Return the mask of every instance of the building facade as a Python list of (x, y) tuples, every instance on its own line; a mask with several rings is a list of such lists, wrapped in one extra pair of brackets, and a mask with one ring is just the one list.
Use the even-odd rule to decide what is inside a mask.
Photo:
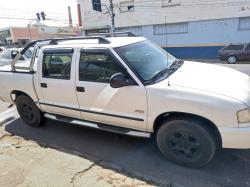
[(0, 44), (3, 45), (18, 45), (22, 46), (27, 44), (30, 40), (35, 40), (39, 39), (39, 36), (37, 28), (33, 28), (17, 27), (10, 27), (6, 28), (0, 29)]
[[(155, 42), (167, 50), (174, 55), (180, 58), (216, 58), (219, 49), (230, 43), (243, 43), (250, 42), (250, 0), (164, 0), (114, 0), (114, 8), (116, 28), (117, 31), (130, 31), (138, 35), (143, 36)], [(81, 24), (85, 34), (103, 32), (109, 31), (111, 23), (110, 18), (104, 5), (108, 5), (108, 0), (102, 0), (102, 12), (97, 12), (92, 9), (92, 0), (77, 0), (79, 14), (81, 18)]]
[(30, 42), (31, 41), (41, 39), (56, 38), (69, 37), (77, 35), (73, 27), (68, 25), (63, 24), (54, 23), (48, 20), (49, 21), (38, 22), (26, 27), (11, 27), (0, 29), (0, 45), (8, 46), (9, 45), (14, 45), (23, 46)]

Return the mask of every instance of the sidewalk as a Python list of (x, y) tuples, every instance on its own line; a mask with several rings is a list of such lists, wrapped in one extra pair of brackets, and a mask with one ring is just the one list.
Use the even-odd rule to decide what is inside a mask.
[(46, 146), (41, 145), (31, 140), (27, 140), (6, 132), (6, 126), (10, 122), (1, 122), (3, 118), (8, 118), (9, 115), (13, 116), (17, 115), (15, 108), (7, 108), (11, 104), (0, 101), (0, 181), (0, 186), (13, 187), (18, 186), (22, 187), (31, 186), (56, 186), (69, 187), (67, 186), (78, 187), (83, 186), (90, 187), (95, 186), (99, 187), (112, 186), (118, 186), (145, 187), (152, 186), (145, 181), (129, 176), (122, 172), (120, 168), (114, 169), (109, 169), (110, 165), (100, 160), (90, 159), (86, 158), (78, 153), (69, 152), (64, 150), (49, 148)]
[(0, 186), (12, 187), (17, 186), (23, 187), (28, 186), (59, 186), (64, 187), (68, 186), (77, 187), (83, 186), (90, 187), (94, 186), (101, 187), (110, 186), (147, 187), (152, 186), (145, 182), (135, 178), (126, 175), (118, 170), (116, 171), (103, 167), (104, 164), (99, 161), (89, 160), (80, 156), (70, 154), (62, 150), (58, 150), (44, 147), (30, 140), (25, 140), (19, 137), (10, 134), (0, 129)]

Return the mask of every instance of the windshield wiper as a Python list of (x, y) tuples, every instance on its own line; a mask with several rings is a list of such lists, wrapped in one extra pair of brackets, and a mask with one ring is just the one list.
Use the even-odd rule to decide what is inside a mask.
[(183, 65), (184, 61), (178, 59), (176, 60), (175, 60), (169, 68), (170, 72), (170, 73), (175, 71), (181, 67)]
[(155, 75), (153, 76), (151, 80), (156, 80), (161, 77), (168, 72), (169, 69), (168, 66), (164, 68)]
[[(151, 80), (144, 82), (147, 84), (149, 84), (155, 82), (160, 79), (164, 77), (164, 79), (170, 76), (171, 75), (178, 69), (183, 65), (184, 61), (178, 59), (174, 61), (170, 67), (166, 67), (155, 75), (153, 77)], [(165, 75), (167, 76), (164, 76)]]

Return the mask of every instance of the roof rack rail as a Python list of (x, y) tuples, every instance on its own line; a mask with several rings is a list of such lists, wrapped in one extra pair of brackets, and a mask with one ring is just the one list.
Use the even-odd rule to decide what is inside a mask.
[(128, 37), (137, 37), (134, 33), (127, 31), (125, 32), (120, 32), (106, 33), (97, 33), (87, 35), (89, 36), (96, 36), (111, 37), (118, 37), (126, 35)]
[(36, 40), (31, 42), (26, 46), (24, 47), (20, 53), (21, 53), (22, 56), (30, 47), (35, 46), (36, 43), (41, 42), (51, 41), (53, 39), (43, 39), (41, 40)]
[(79, 40), (86, 40), (93, 39), (97, 39), (99, 44), (107, 44), (111, 43), (110, 41), (105, 38), (101, 36), (90, 36), (86, 37), (74, 37), (68, 38), (52, 39), (49, 43), (49, 45), (55, 45), (59, 43), (57, 42), (64, 41)]

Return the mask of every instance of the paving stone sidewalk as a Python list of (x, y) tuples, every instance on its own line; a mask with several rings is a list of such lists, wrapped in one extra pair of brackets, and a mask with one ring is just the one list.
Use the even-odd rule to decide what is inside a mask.
[(114, 170), (106, 169), (98, 164), (98, 162), (91, 161), (87, 159), (57, 150), (40, 146), (36, 142), (25, 140), (19, 137), (7, 133), (0, 127), (0, 186), (10, 187), (19, 186), (17, 187), (36, 186), (41, 187), (55, 186), (66, 187), (71, 186), (78, 187), (82, 186), (87, 187), (98, 186), (102, 187), (109, 186), (139, 187), (148, 186), (152, 186), (145, 182), (125, 175)]

